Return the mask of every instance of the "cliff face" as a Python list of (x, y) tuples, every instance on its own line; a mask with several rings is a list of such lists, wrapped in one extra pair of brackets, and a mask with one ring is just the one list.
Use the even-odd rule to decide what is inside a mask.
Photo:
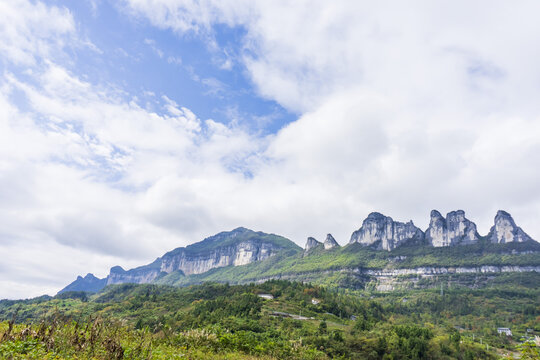
[(159, 268), (157, 268), (150, 266), (156, 262), (151, 264), (126, 271), (121, 266), (116, 266), (110, 269), (110, 273), (106, 279), (106, 284), (109, 285), (113, 284), (130, 283), (135, 283), (140, 284), (147, 283), (151, 282), (157, 278), (160, 274)]
[(323, 245), (323, 243), (319, 242), (319, 241), (312, 237), (308, 237), (304, 249), (304, 253), (306, 253), (315, 248), (324, 246)]
[(350, 243), (359, 243), (363, 245), (371, 245), (378, 243), (377, 248), (389, 251), (409, 241), (419, 242), (424, 239), (424, 235), (422, 231), (414, 225), (412, 221), (405, 223), (393, 221), (391, 218), (375, 212), (370, 214), (363, 222), (361, 228), (354, 232), (351, 237)]
[(112, 268), (107, 279), (107, 284), (130, 283), (147, 283), (151, 282), (161, 275), (167, 274), (176, 271), (180, 271), (185, 275), (198, 274), (203, 273), (217, 267), (245, 265), (255, 261), (261, 261), (283, 250), (299, 249), (294, 243), (287, 239), (276, 235), (257, 232), (244, 228), (238, 228), (229, 232), (223, 232), (183, 248), (178, 248), (167, 253), (150, 264), (126, 271), (118, 266)]
[(195, 254), (190, 254), (186, 251), (180, 251), (174, 254), (167, 254), (163, 256), (160, 269), (162, 272), (169, 273), (173, 271), (180, 270), (186, 275), (202, 273), (214, 268), (232, 265), (236, 266), (248, 264), (255, 261), (261, 261), (275, 254), (283, 248), (271, 243), (263, 243), (256, 241), (243, 241), (233, 245), (218, 248), (207, 253)]
[(496, 215), (494, 221), (494, 225), (491, 229), (488, 235), (489, 240), (494, 243), (522, 242), (532, 240), (521, 228), (517, 226), (513, 219), (511, 215), (505, 211), (499, 210)]
[(430, 224), (425, 233), (426, 240), (433, 246), (437, 247), (470, 244), (477, 242), (479, 237), (475, 224), (467, 219), (466, 219), (464, 210), (450, 211), (445, 219), (437, 210), (432, 210), (430, 217)]
[[(296, 256), (301, 249), (291, 241), (283, 237), (242, 228), (238, 228), (232, 231), (220, 233), (188, 246), (172, 250), (149, 264), (126, 271), (118, 266), (111, 268), (110, 273), (105, 279), (99, 279), (89, 273), (85, 278), (80, 277), (61, 291), (88, 291), (97, 292), (107, 284), (132, 283), (144, 283), (159, 282), (162, 277), (174, 272), (173, 276), (200, 274), (219, 267), (243, 265), (264, 260), (280, 252), (286, 256)], [(438, 211), (432, 210), (429, 227), (425, 234), (411, 222), (405, 223), (395, 221), (391, 218), (375, 212), (370, 214), (363, 222), (361, 227), (352, 234), (350, 242), (375, 247), (380, 250), (390, 251), (405, 244), (441, 247), (457, 246), (476, 243), (480, 238), (475, 224), (466, 218), (463, 210), (451, 211), (445, 218)], [(518, 225), (507, 212), (500, 211), (496, 215), (494, 225), (486, 238), (493, 243), (519, 243), (533, 241)], [(323, 244), (312, 237), (308, 238), (303, 256), (308, 256), (314, 248), (326, 250), (340, 246), (329, 233)], [(341, 251), (347, 251), (347, 247), (327, 254), (343, 255)], [(539, 252), (534, 246), (540, 246), (534, 243), (533, 252)], [(280, 267), (278, 263), (271, 265)]]
[(327, 234), (327, 236), (323, 244), (326, 250), (331, 249), (335, 247), (340, 247), (340, 246), (335, 239), (331, 234)]

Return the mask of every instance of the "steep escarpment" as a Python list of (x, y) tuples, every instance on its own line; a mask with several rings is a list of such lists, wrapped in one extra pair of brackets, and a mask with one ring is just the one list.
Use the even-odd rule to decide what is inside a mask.
[(532, 241), (531, 237), (524, 232), (521, 228), (517, 226), (510, 214), (504, 211), (499, 210), (496, 215), (494, 221), (494, 225), (491, 229), (488, 235), (489, 240), (494, 243), (500, 243), (519, 242)]
[(331, 234), (327, 234), (327, 236), (324, 242), (322, 243), (312, 237), (308, 237), (304, 248), (304, 255), (308, 255), (313, 249), (320, 249), (329, 250), (335, 248), (339, 248), (340, 246), (335, 239)]
[[(540, 265), (540, 244), (529, 237), (515, 222), (509, 213), (500, 210), (496, 215), (493, 227), (487, 236), (480, 236), (474, 223), (466, 218), (464, 210), (450, 211), (445, 218), (435, 209), (430, 213), (430, 223), (425, 233), (410, 221), (406, 223), (395, 221), (390, 217), (376, 212), (369, 214), (358, 230), (354, 231), (347, 246), (341, 247), (330, 233), (323, 243), (309, 236), (304, 251), (293, 242), (283, 237), (242, 228), (220, 233), (188, 246), (175, 249), (165, 254), (149, 264), (128, 270), (115, 265), (105, 279), (99, 279), (91, 275), (78, 279), (63, 290), (97, 291), (107, 284), (132, 283), (159, 283), (171, 285), (187, 285), (210, 281), (236, 282), (241, 281), (259, 281), (263, 279), (284, 277), (301, 281), (313, 281), (304, 274), (324, 274), (329, 271), (335, 274), (356, 269), (364, 269), (371, 271), (390, 271), (388, 276), (401, 276), (404, 271), (425, 271), (421, 269), (460, 269), (456, 273), (466, 273), (475, 269), (494, 269), (499, 266), (502, 270), (488, 273), (528, 271), (537, 272)], [(331, 285), (333, 280), (325, 275), (317, 281)], [(373, 275), (364, 270), (360, 276)]]
[[(444, 247), (475, 244), (483, 237), (478, 233), (476, 223), (467, 219), (463, 210), (450, 211), (444, 218), (438, 210), (432, 210), (430, 214), (430, 221), (429, 226), (424, 233), (410, 221), (406, 223), (398, 222), (389, 217), (376, 212), (369, 214), (362, 224), (361, 228), (354, 232), (351, 237), (350, 243), (358, 243), (362, 245), (374, 247), (378, 249), (390, 251), (403, 245), (420, 244), (436, 247)], [(486, 238), (493, 243), (525, 242), (534, 240), (517, 226), (511, 215), (505, 211), (499, 210), (495, 218), (494, 224)]]
[(472, 244), (478, 241), (479, 237), (480, 237), (477, 231), (476, 225), (465, 217), (465, 212), (462, 210), (453, 211), (448, 213), (446, 219), (436, 210), (432, 210), (430, 217), (430, 222), (429, 227), (425, 233), (426, 240), (433, 246), (437, 247)]
[[(244, 228), (238, 228), (231, 231), (220, 233), (188, 246), (175, 249), (165, 254), (150, 264), (127, 270), (119, 266), (112, 267), (106, 279), (98, 279), (102, 285), (98, 290), (106, 285), (124, 283), (150, 283), (165, 275), (174, 272), (186, 275), (200, 274), (219, 267), (244, 265), (269, 258), (282, 251), (290, 251), (294, 254), (301, 249), (290, 240), (277, 235), (254, 231)], [(87, 291), (96, 291), (95, 287), (82, 289), (86, 285), (79, 281), (79, 289)], [(61, 292), (74, 286), (73, 282)]]
[(312, 237), (308, 237), (304, 248), (304, 253), (306, 254), (310, 252), (312, 250), (316, 248), (321, 248), (323, 247), (323, 243), (319, 242), (319, 241)]
[(175, 249), (167, 253), (149, 265), (123, 272), (118, 266), (112, 269), (107, 283), (110, 284), (126, 282), (145, 283), (151, 282), (161, 274), (167, 274), (175, 271), (179, 271), (186, 275), (203, 273), (217, 267), (246, 265), (252, 262), (263, 260), (274, 255), (280, 251), (284, 250), (299, 249), (294, 243), (287, 239), (276, 235), (257, 232), (244, 228), (238, 228), (229, 232), (223, 232), (186, 247)]
[(323, 244), (323, 245), (326, 251), (333, 248), (340, 247), (340, 246), (335, 239), (331, 234), (327, 234), (327, 236)]
[(387, 250), (389, 251), (407, 242), (411, 241), (415, 242), (420, 241), (424, 238), (424, 233), (411, 222), (405, 223), (395, 221), (390, 217), (385, 216), (376, 212), (372, 212), (363, 222), (361, 228), (354, 232), (351, 237), (350, 243), (358, 243), (364, 245), (376, 245), (377, 249)]

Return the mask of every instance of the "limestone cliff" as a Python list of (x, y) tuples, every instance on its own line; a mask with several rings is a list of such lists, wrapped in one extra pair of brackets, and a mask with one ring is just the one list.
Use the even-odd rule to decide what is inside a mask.
[(426, 240), (432, 245), (436, 247), (471, 244), (477, 242), (479, 238), (476, 225), (465, 217), (465, 212), (462, 210), (453, 211), (448, 213), (446, 219), (436, 210), (431, 210), (430, 221), (429, 227), (425, 233)]
[(245, 228), (238, 228), (231, 231), (220, 233), (188, 246), (175, 249), (167, 253), (150, 264), (127, 270), (119, 266), (112, 267), (108, 276), (104, 279), (97, 279), (100, 285), (89, 290), (88, 284), (92, 282), (79, 279), (61, 291), (68, 291), (74, 288), (84, 291), (98, 291), (106, 285), (124, 283), (150, 283), (163, 276), (172, 272), (179, 272), (184, 275), (199, 274), (218, 267), (243, 265), (266, 259), (282, 251), (289, 251), (296, 252), (301, 248), (286, 238), (276, 235), (253, 231)]
[(112, 268), (106, 284), (131, 282), (136, 283), (150, 283), (162, 274), (168, 274), (175, 271), (179, 271), (186, 275), (203, 273), (217, 267), (245, 265), (255, 261), (260, 261), (274, 255), (280, 251), (290, 249), (298, 249), (296, 245), (289, 240), (280, 236), (253, 231), (245, 228), (238, 228), (228, 232), (222, 232), (186, 247), (172, 250), (148, 265), (126, 271), (119, 267)]
[(340, 246), (335, 239), (331, 234), (327, 234), (327, 236), (323, 244), (325, 249), (326, 250), (331, 249), (335, 247), (340, 247)]
[(513, 219), (511, 215), (505, 211), (499, 210), (496, 215), (494, 221), (494, 225), (491, 229), (489, 235), (488, 233), (488, 238), (491, 242), (496, 243), (523, 242), (532, 240), (532, 238), (524, 232), (521, 228), (517, 226)]
[(420, 242), (424, 240), (424, 235), (422, 231), (414, 225), (412, 221), (405, 223), (393, 221), (393, 219), (376, 212), (373, 212), (364, 220), (361, 228), (354, 232), (351, 237), (350, 243), (359, 243), (363, 245), (376, 245), (377, 248), (389, 251), (407, 242)]
[(304, 249), (304, 253), (306, 253), (310, 251), (315, 248), (324, 246), (323, 245), (323, 243), (319, 242), (319, 241), (312, 237), (308, 237)]

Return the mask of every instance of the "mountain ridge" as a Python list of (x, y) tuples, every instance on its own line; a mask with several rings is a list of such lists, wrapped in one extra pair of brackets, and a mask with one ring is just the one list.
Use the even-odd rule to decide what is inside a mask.
[(464, 210), (450, 211), (445, 219), (438, 211), (434, 210), (430, 213), (431, 221), (425, 233), (410, 221), (406, 223), (395, 221), (390, 217), (377, 213), (370, 213), (360, 228), (354, 232), (348, 245), (341, 247), (329, 233), (323, 243), (309, 236), (304, 251), (290, 240), (278, 235), (259, 232), (241, 227), (216, 234), (196, 243), (169, 251), (149, 264), (127, 270), (117, 266), (112, 267), (108, 276), (104, 279), (79, 277), (59, 292), (79, 290), (96, 291), (101, 286), (124, 283), (159, 283), (180, 285), (194, 283), (200, 280), (235, 281), (245, 278), (254, 279), (270, 277), (279, 278), (279, 274), (291, 274), (309, 271), (359, 268), (374, 269), (432, 266), (485, 266), (540, 265), (531, 255), (540, 252), (540, 245), (519, 228), (509, 213), (500, 210), (495, 217), (493, 227), (484, 238), (477, 233), (475, 224), (466, 218)]

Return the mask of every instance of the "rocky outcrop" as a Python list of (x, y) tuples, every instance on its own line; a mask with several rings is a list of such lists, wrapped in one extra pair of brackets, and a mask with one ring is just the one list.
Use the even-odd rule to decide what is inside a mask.
[(492, 242), (497, 243), (522, 242), (534, 240), (530, 236), (525, 233), (521, 228), (517, 226), (511, 215), (505, 211), (499, 210), (496, 215), (494, 221), (494, 225), (491, 229), (488, 235), (488, 239)]
[(319, 241), (312, 237), (308, 237), (304, 249), (305, 254), (315, 248), (322, 247), (323, 245), (323, 243), (319, 242)]
[(340, 247), (340, 246), (335, 239), (331, 234), (327, 234), (327, 236), (323, 244), (324, 245), (324, 249), (327, 250), (331, 249), (335, 247)]
[(125, 283), (135, 283), (140, 284), (149, 283), (155, 280), (160, 274), (160, 270), (152, 265), (159, 261), (158, 258), (154, 263), (126, 271), (121, 266), (115, 266), (110, 269), (110, 273), (106, 279), (106, 285)]
[(432, 245), (436, 247), (471, 244), (477, 242), (479, 238), (479, 235), (475, 224), (467, 219), (463, 210), (460, 210), (449, 212), (445, 218), (436, 210), (432, 210), (430, 217), (430, 224), (425, 233), (426, 240)]
[(365, 274), (379, 277), (383, 276), (388, 277), (393, 277), (409, 275), (414, 275), (429, 276), (449, 274), (463, 274), (486, 273), (496, 273), (519, 272), (540, 272), (540, 266), (506, 266), (484, 265), (485, 266), (471, 267), (436, 267), (432, 266), (413, 268), (391, 269), (357, 269), (353, 270)]
[[(183, 248), (177, 248), (167, 253), (150, 264), (125, 271), (121, 266), (112, 267), (108, 276), (104, 279), (98, 279), (100, 284), (96, 288), (98, 292), (106, 285), (124, 283), (150, 283), (163, 276), (172, 272), (179, 272), (184, 275), (199, 274), (218, 267), (243, 265), (266, 259), (282, 251), (296, 252), (301, 249), (290, 240), (277, 235), (254, 231), (244, 228), (238, 228), (228, 232), (223, 232)], [(79, 278), (74, 282), (61, 291), (68, 291), (75, 287), (76, 283), (82, 282)], [(80, 288), (86, 292), (90, 290)]]
[[(397, 269), (389, 268), (377, 269), (355, 268), (347, 268), (307, 272), (302, 273), (302, 281), (307, 282), (317, 282), (319, 279), (337, 274), (344, 275), (350, 275), (357, 278), (365, 287), (366, 281), (376, 280), (380, 284), (385, 284), (402, 281), (407, 282), (413, 281), (414, 282), (420, 279), (437, 279), (438, 276), (445, 275), (462, 275), (473, 274), (480, 275), (489, 274), (491, 279), (498, 274), (509, 273), (520, 273), (533, 272), (540, 273), (540, 266), (509, 266), (485, 265), (484, 266), (468, 267), (442, 267), (431, 266), (412, 268), (403, 268)], [(276, 279), (294, 281), (298, 281), (298, 274), (293, 274), (282, 273), (275, 275), (257, 279), (258, 283)], [(393, 286), (386, 288), (377, 286), (377, 291), (385, 291), (394, 290)], [(452, 277), (447, 281), (456, 281), (457, 277)], [(441, 282), (437, 280), (437, 286)]]
[(422, 242), (425, 234), (410, 221), (408, 223), (396, 222), (390, 217), (385, 216), (377, 212), (373, 212), (364, 220), (360, 229), (354, 232), (351, 237), (350, 243), (359, 243), (363, 245), (369, 246), (373, 245), (380, 249), (389, 251), (407, 242)]
[(76, 280), (58, 292), (59, 293), (74, 291), (99, 292), (97, 291), (101, 290), (106, 284), (106, 279), (100, 279), (96, 277), (93, 274), (89, 273), (84, 277), (78, 276)]
[(152, 281), (162, 274), (168, 274), (175, 271), (181, 271), (184, 275), (199, 274), (218, 267), (245, 265), (257, 261), (261, 261), (283, 250), (298, 248), (296, 244), (285, 238), (276, 235), (257, 232), (244, 228), (238, 228), (232, 231), (220, 233), (184, 248), (178, 248), (165, 254), (160, 258), (156, 259), (152, 264), (126, 271), (118, 267), (111, 269), (107, 284), (123, 282), (148, 283)]
[(268, 243), (261, 243), (253, 241), (243, 241), (232, 245), (218, 248), (207, 253), (191, 254), (187, 251), (181, 251), (163, 256), (160, 269), (163, 272), (168, 273), (179, 270), (187, 275), (194, 274), (199, 274), (217, 267), (245, 265), (255, 261), (260, 261), (274, 255), (282, 249), (274, 244)]
[[(243, 265), (267, 259), (279, 253), (281, 257), (297, 256), (302, 249), (286, 238), (277, 235), (258, 232), (243, 228), (238, 228), (232, 231), (220, 233), (193, 244), (170, 251), (150, 264), (128, 270), (116, 266), (110, 269), (110, 274), (104, 279), (99, 279), (91, 274), (80, 277), (60, 291), (86, 291), (97, 292), (107, 284), (130, 283), (145, 283), (158, 282), (168, 274), (175, 273), (164, 280), (177, 275), (181, 277), (193, 274), (200, 274), (219, 267)], [(377, 212), (371, 213), (363, 222), (361, 227), (352, 234), (350, 242), (372, 247), (378, 249), (390, 251), (402, 245), (429, 245), (438, 247), (455, 246), (476, 243), (480, 238), (474, 223), (468, 220), (462, 210), (449, 212), (445, 218), (438, 211), (432, 210), (430, 224), (425, 234), (411, 222), (406, 223), (398, 222)], [(530, 237), (518, 226), (507, 212), (499, 211), (495, 218), (495, 223), (487, 237), (492, 243), (515, 243), (493, 248), (511, 248), (511, 255), (528, 254), (540, 252), (540, 244), (533, 242), (529, 243)], [(303, 255), (308, 256), (313, 249), (329, 250), (340, 246), (329, 233), (323, 243), (309, 237)], [(406, 257), (398, 253), (389, 257), (390, 262), (397, 263)], [(279, 266), (279, 261), (274, 261), (271, 266)], [(347, 251), (348, 246), (336, 252)], [(359, 249), (355, 245), (349, 249)], [(466, 268), (457, 271), (470, 271)], [(484, 242), (478, 247), (483, 248)]]

